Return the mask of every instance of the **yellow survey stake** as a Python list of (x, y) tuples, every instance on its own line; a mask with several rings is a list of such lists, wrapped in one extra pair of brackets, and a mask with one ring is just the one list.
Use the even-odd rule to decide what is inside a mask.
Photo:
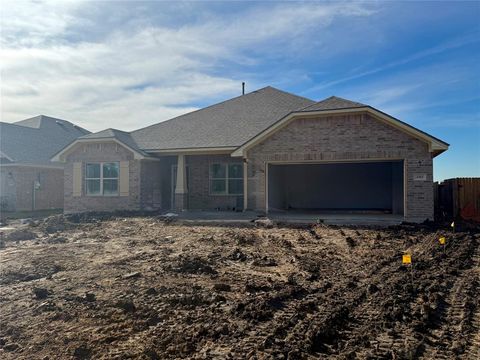
[(445, 245), (446, 241), (446, 238), (445, 237), (441, 237), (440, 236), (439, 241), (441, 245)]
[(411, 255), (409, 254), (404, 254), (402, 257), (402, 263), (405, 264), (411, 264)]

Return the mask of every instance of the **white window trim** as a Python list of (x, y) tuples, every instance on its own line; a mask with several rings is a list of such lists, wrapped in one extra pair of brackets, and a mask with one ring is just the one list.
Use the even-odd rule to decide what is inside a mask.
[[(242, 173), (243, 171), (243, 164), (240, 162), (211, 162), (209, 165), (209, 195), (214, 196), (243, 196), (243, 185), (242, 188), (242, 192), (238, 193), (229, 193), (229, 180), (240, 180), (244, 181), (243, 176), (243, 172), (241, 177), (237, 178), (229, 178), (229, 165), (237, 165), (242, 167)], [(215, 165), (221, 165), (225, 166), (225, 178), (212, 178), (212, 167)], [(225, 180), (225, 192), (219, 193), (212, 191), (212, 180)]]
[[(120, 163), (117, 161), (108, 161), (104, 162), (85, 162), (85, 195), (89, 197), (116, 197), (120, 196)], [(112, 178), (103, 178), (103, 164), (111, 164), (116, 162), (118, 169), (118, 177)], [(103, 184), (104, 180), (117, 180), (117, 194), (103, 194)], [(100, 164), (100, 178), (87, 178), (87, 166), (91, 164)], [(100, 194), (88, 194), (87, 184), (88, 180), (100, 180)]]

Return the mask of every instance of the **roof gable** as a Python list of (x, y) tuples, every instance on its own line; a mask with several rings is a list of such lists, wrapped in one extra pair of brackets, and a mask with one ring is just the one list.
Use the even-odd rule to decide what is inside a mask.
[(274, 133), (282, 128), (295, 119), (307, 116), (319, 116), (339, 114), (365, 112), (386, 123), (387, 125), (392, 126), (406, 133), (427, 143), (429, 147), (429, 151), (435, 156), (448, 149), (449, 144), (422, 131), (406, 123), (376, 109), (370, 106), (344, 99), (334, 97), (330, 97), (313, 105), (300, 110), (292, 112), (271, 126), (250, 139), (234, 151), (231, 156), (244, 156), (246, 151)]
[(52, 156), (52, 161), (65, 161), (65, 155), (74, 150), (75, 145), (79, 143), (104, 142), (114, 142), (124, 147), (133, 152), (135, 159), (153, 158), (149, 154), (142, 150), (138, 146), (132, 138), (130, 133), (116, 129), (110, 128), (98, 132), (85, 135), (78, 138), (63, 148)]
[(117, 140), (135, 152), (139, 153), (143, 156), (150, 156), (145, 152), (143, 151), (133, 139), (130, 133), (116, 129), (110, 128), (99, 132), (93, 133), (80, 137), (79, 140), (100, 139), (113, 139)]

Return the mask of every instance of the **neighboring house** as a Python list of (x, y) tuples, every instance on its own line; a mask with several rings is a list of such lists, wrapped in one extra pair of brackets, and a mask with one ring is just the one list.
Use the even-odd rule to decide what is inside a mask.
[(52, 160), (65, 162), (65, 212), (99, 211), (120, 209), (231, 210), (253, 210), (264, 213), (276, 211), (303, 211), (379, 213), (401, 216), (406, 220), (418, 222), (433, 218), (433, 158), (448, 149), (448, 144), (384, 113), (367, 105), (335, 97), (316, 102), (269, 87), (262, 89), (129, 133), (113, 129), (83, 136), (64, 148)]
[(80, 136), (88, 134), (89, 132), (67, 121), (42, 115), (13, 123), (0, 122), (0, 211), (19, 211), (63, 208), (63, 164), (53, 163), (49, 160), (54, 154)]

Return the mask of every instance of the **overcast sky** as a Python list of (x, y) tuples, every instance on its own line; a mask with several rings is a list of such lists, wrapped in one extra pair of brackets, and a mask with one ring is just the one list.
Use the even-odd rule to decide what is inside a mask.
[(316, 2), (214, 2), (64, 1), (54, 2), (1, 0), (1, 121), (12, 122), (42, 114), (69, 120), (92, 131), (111, 127), (127, 130), (137, 129), (240, 94), (242, 80), (247, 82), (247, 92), (269, 85), (316, 100), (335, 95), (370, 104), (450, 143), (452, 148), (435, 161), (435, 179), (462, 176), (480, 176), (480, 2)]

